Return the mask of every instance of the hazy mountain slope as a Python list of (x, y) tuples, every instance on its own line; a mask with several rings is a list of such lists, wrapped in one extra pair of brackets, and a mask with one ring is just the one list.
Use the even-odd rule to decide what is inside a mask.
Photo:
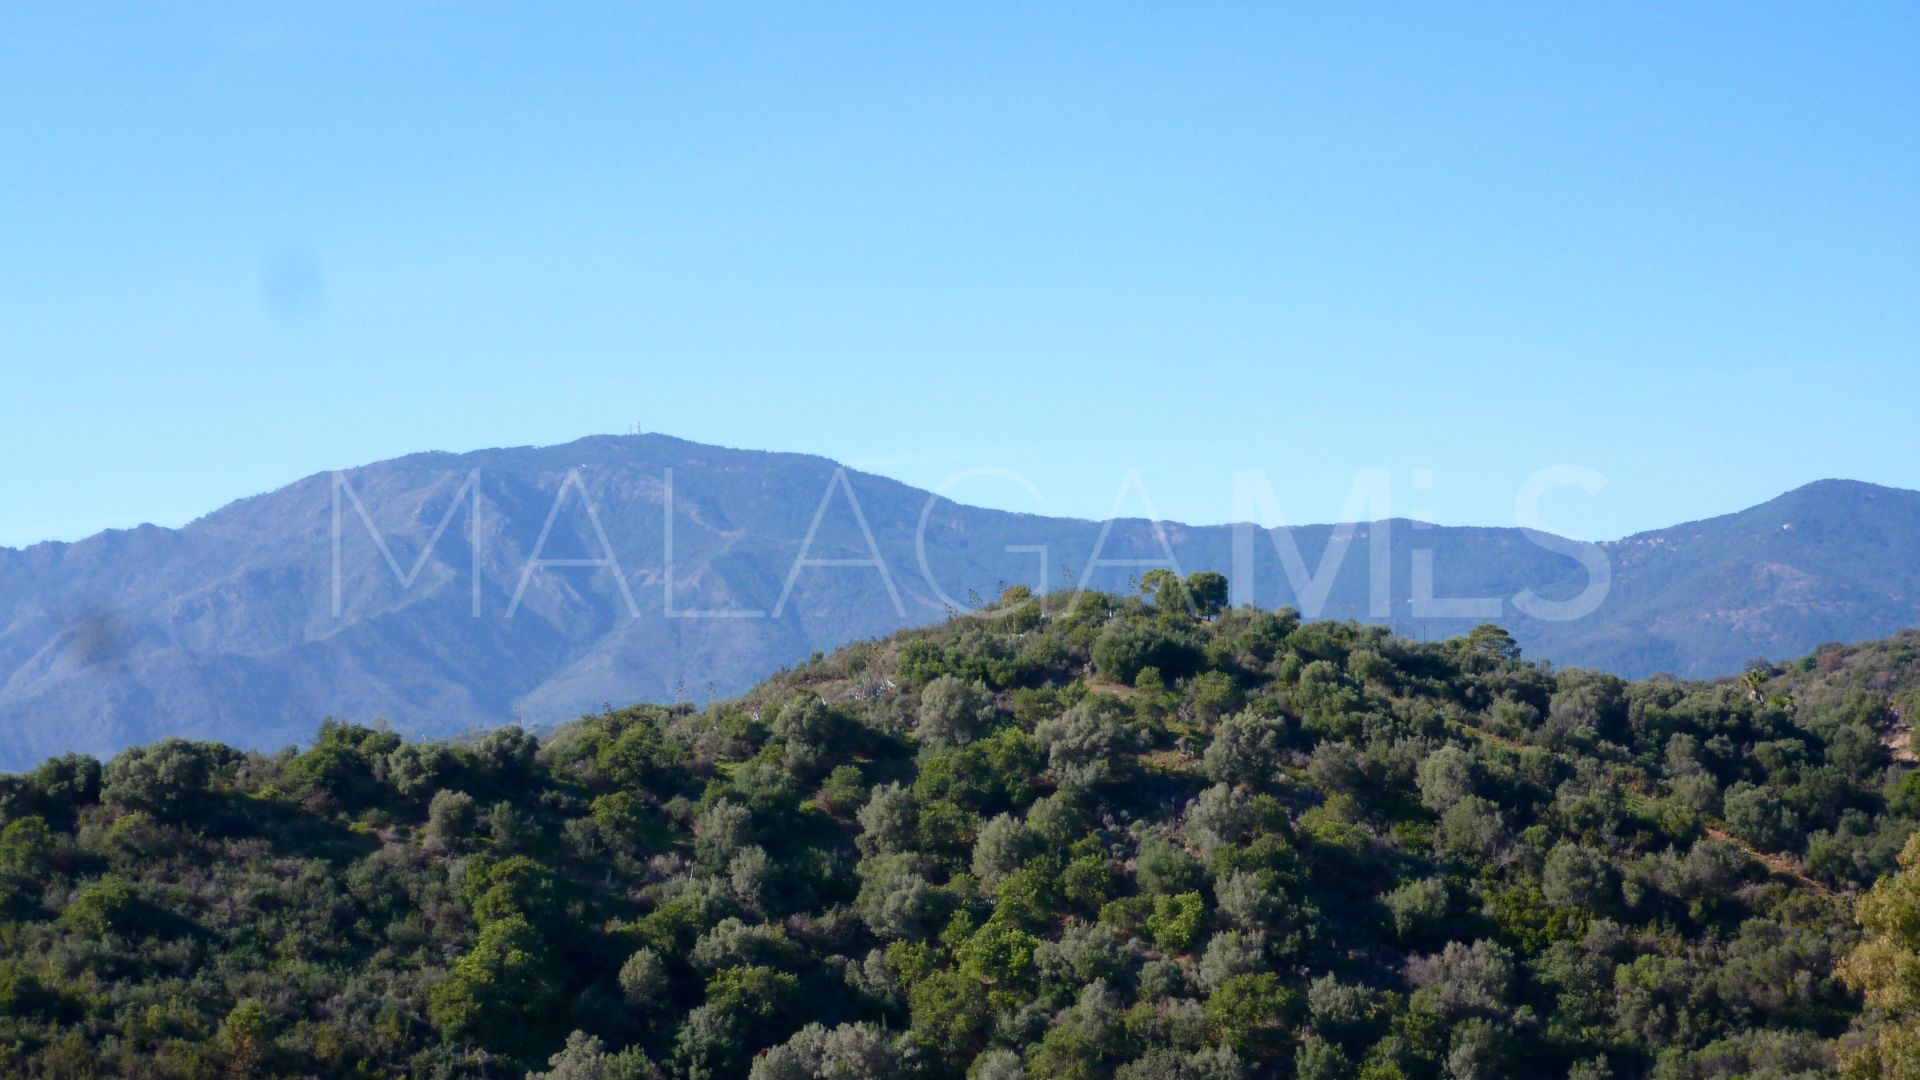
[[(338, 616), (334, 610), (335, 482), (324, 474), (231, 505), (176, 531), (147, 527), (0, 554), (0, 767), (18, 767), (67, 748), (102, 753), (174, 732), (269, 748), (307, 738), (320, 716), (386, 717), (405, 730), (434, 734), (516, 719), (548, 724), (609, 702), (732, 693), (815, 650), (941, 618), (947, 607), (1014, 583), (1122, 588), (1145, 567), (1092, 562), (1163, 559), (1162, 536), (1184, 572), (1210, 568), (1233, 574), (1237, 600), (1301, 606), (1317, 617), (1390, 619), (1399, 631), (1428, 637), (1458, 632), (1482, 617), (1415, 618), (1414, 552), (1431, 551), (1435, 596), (1510, 598), (1527, 587), (1550, 599), (1577, 595), (1587, 579), (1579, 564), (1512, 529), (1440, 528), (1399, 521), (1357, 526), (1317, 611), (1295, 591), (1268, 536), (1251, 532), (1251, 564), (1235, 569), (1235, 529), (1128, 521), (1102, 524), (933, 503), (924, 491), (850, 470), (818, 457), (720, 449), (661, 436), (593, 437), (559, 447), (419, 454), (350, 471), (340, 501)], [(1613, 589), (1593, 616), (1570, 623), (1537, 623), (1503, 602), (1497, 615), (1535, 655), (1637, 675), (1664, 668), (1693, 676), (1733, 670), (1752, 654), (1791, 655), (1830, 639), (1861, 639), (1920, 622), (1915, 492), (1822, 483), (1742, 513), (1606, 544), (1615, 566)], [(1312, 525), (1283, 532), (1314, 572), (1336, 530)], [(629, 587), (602, 566), (549, 566), (528, 573), (529, 560), (603, 559), (602, 529)], [(672, 473), (673, 609), (727, 614), (668, 618), (666, 484)], [(862, 565), (795, 566), (797, 559), (871, 560), (862, 517), (888, 571)], [(427, 554), (404, 588), (358, 515), (359, 500), (404, 576)], [(1374, 602), (1374, 566), (1384, 569), (1384, 608)], [(469, 514), (477, 475), (479, 524)]]
[(1614, 573), (1614, 589), (1595, 619), (1554, 626), (1529, 627), (1521, 634), (1538, 654), (1636, 676), (1663, 669), (1692, 678), (1728, 673), (1754, 657), (1780, 658), (1805, 652), (1822, 643), (1883, 637), (1920, 622), (1920, 493), (1832, 479), (1811, 484), (1742, 512), (1641, 534), (1605, 545)]

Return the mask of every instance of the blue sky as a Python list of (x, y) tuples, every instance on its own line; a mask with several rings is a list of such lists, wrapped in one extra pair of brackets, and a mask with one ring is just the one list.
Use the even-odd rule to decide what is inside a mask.
[(1132, 468), (1162, 517), (1228, 521), (1232, 469), (1266, 468), (1289, 521), (1337, 518), (1360, 469), (1389, 469), (1402, 507), (1453, 523), (1513, 524), (1515, 494), (1537, 469), (1573, 465), (1608, 479), (1598, 495), (1561, 489), (1542, 507), (1549, 525), (1600, 538), (1743, 507), (1820, 476), (1920, 486), (1920, 9), (1911, 4), (1766, 5), (1050, 6), (601, 6), (24, 6), (0, 36), (0, 544), (16, 545), (149, 521), (170, 525), (308, 473), (422, 450), (547, 443), (640, 426), (702, 441), (819, 453), (927, 487), (975, 467), (1015, 471), (1041, 492), (982, 476), (951, 489), (965, 501), (1087, 517), (1107, 513)]

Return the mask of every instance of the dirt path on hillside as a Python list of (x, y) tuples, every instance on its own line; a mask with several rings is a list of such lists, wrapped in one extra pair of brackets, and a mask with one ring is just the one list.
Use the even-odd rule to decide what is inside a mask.
[[(1702, 826), (1706, 835), (1733, 848), (1772, 874), (1793, 880), (1843, 908), (1849, 905), (1847, 899), (1805, 873), (1796, 859), (1784, 853), (1763, 852), (1748, 845), (1717, 822)], [(1541, 749), (1460, 721), (1449, 721), (1450, 726), (1473, 737), (1498, 744), (1514, 750)], [(1608, 774), (1605, 779), (1607, 783), (1619, 790), (1645, 798), (1652, 798), (1645, 792), (1637, 791)]]

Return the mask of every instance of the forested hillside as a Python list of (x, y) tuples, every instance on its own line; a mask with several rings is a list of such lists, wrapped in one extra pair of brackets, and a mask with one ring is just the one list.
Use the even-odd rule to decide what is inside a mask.
[(1352, 623), (1302, 623), (1288, 610), (1227, 609), (1223, 577), (1151, 572), (1138, 596), (1032, 597), (1016, 586), (985, 612), (819, 656), (735, 699), (589, 715), (539, 743), (515, 728), (456, 743), (411, 743), (383, 730), (328, 724), (308, 750), (266, 755), (171, 739), (99, 762), (70, 756), (0, 782), (0, 1071), (9, 1075), (731, 1077), (1221, 1078), (1895, 1076), (1920, 1067), (1920, 840), (1895, 872), (1920, 813), (1906, 726), (1920, 708), (1920, 634), (1843, 649), (1716, 683), (1638, 681), (1531, 662), (1497, 626), (1425, 644)]

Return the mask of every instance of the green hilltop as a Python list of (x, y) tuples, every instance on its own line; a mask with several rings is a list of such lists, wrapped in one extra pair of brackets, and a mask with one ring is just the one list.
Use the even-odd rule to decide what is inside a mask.
[(409, 742), (383, 729), (328, 723), (307, 750), (265, 754), (172, 738), (99, 761), (70, 755), (0, 782), (0, 1071), (21, 1076), (807, 1077), (1194, 1078), (1904, 1076), (1919, 1065), (1920, 784), (1907, 734), (1920, 701), (1920, 633), (1842, 648), (1715, 682), (1637, 681), (1531, 661), (1497, 625), (1434, 643), (1226, 603), (1225, 578), (1152, 571), (1137, 595), (1034, 596), (1018, 585), (981, 612), (815, 656), (736, 698), (590, 714), (538, 740), (513, 727), (454, 743)]

